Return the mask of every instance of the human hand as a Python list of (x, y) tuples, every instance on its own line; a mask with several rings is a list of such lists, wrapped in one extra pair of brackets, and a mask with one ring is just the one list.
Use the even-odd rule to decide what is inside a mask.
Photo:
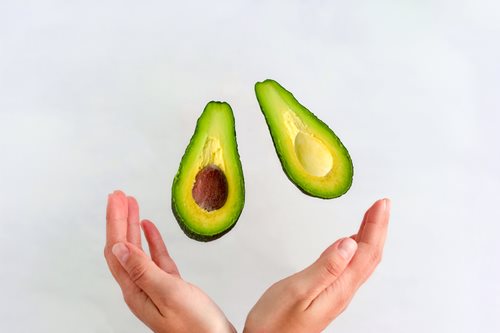
[(380, 261), (387, 232), (391, 204), (388, 199), (378, 200), (366, 213), (357, 234), (348, 238), (339, 239), (324, 251), (317, 261), (304, 270), (276, 283), (267, 290), (249, 313), (245, 325), (244, 333), (275, 333), (279, 332), (294, 333), (303, 333), (320, 332), (345, 309), (356, 291), (370, 276)]
[[(182, 279), (174, 262), (170, 256), (159, 232), (152, 222), (144, 220), (139, 224), (139, 210), (137, 202), (133, 197), (127, 197), (122, 191), (116, 191), (108, 196), (106, 235), (107, 234), (104, 255), (110, 270), (120, 286), (126, 303), (136, 316), (155, 332), (190, 332), (236, 332), (234, 328), (217, 305), (200, 289)], [(151, 258), (142, 250), (140, 227), (141, 225), (149, 247)]]

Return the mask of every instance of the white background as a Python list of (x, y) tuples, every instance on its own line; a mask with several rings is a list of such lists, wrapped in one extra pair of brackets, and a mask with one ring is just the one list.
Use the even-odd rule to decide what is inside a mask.
[[(355, 232), (365, 210), (376, 198), (392, 197), (393, 213), (384, 259), (374, 276), (357, 294), (347, 311), (330, 326), (327, 332), (500, 332), (499, 244), (500, 224), (500, 132), (500, 6), (497, 1), (200, 1), (85, 1), (0, 1), (0, 255), (0, 332), (145, 332), (149, 331), (129, 312), (102, 256), (105, 234), (105, 206), (107, 194), (118, 187), (137, 197), (143, 217), (156, 221), (184, 277), (204, 289), (220, 305), (239, 330), (253, 304), (270, 284), (310, 264), (332, 241)], [(234, 108), (239, 146), (246, 182), (246, 206), (236, 228), (221, 239), (205, 245), (186, 238), (176, 223), (170, 209), (170, 187), (179, 162), (203, 107), (209, 100), (226, 100)], [(287, 180), (281, 168), (253, 92), (254, 82), (273, 77), (291, 91), (302, 103), (332, 127), (350, 151), (356, 173), (352, 189), (342, 198), (327, 201), (306, 197)]]

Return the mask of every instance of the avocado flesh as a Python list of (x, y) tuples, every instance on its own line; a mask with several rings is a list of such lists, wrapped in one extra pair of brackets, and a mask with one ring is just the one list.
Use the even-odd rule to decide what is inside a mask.
[(338, 197), (346, 193), (352, 184), (353, 172), (353, 165), (349, 153), (340, 140), (331, 129), (311, 112), (297, 101), (293, 95), (274, 80), (267, 80), (256, 83), (255, 90), (258, 101), (267, 123), (275, 148), (283, 169), (288, 178), (302, 191), (306, 194), (316, 197), (327, 199)]
[[(242, 211), (244, 204), (244, 179), (236, 141), (234, 116), (231, 107), (226, 102), (216, 102), (212, 101), (207, 104), (197, 123), (196, 128), (183, 156), (172, 186), (172, 210), (180, 226), (187, 236), (199, 241), (209, 241), (217, 239), (229, 231), (236, 223)], [(211, 181), (205, 182), (204, 188), (199, 189), (199, 179), (204, 177)], [(216, 184), (225, 184), (223, 188)], [(217, 191), (222, 193), (212, 193)]]

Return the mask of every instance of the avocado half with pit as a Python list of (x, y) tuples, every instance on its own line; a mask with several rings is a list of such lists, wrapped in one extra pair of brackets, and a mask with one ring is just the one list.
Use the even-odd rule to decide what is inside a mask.
[(212, 101), (207, 104), (197, 123), (195, 131), (187, 147), (172, 185), (172, 210), (180, 226), (187, 236), (198, 241), (209, 241), (217, 239), (233, 228), (242, 211), (245, 199), (244, 180), (243, 173), (237, 146), (234, 117), (230, 105), (224, 102), (218, 102)]
[(338, 197), (346, 193), (352, 184), (353, 174), (353, 165), (349, 153), (340, 140), (328, 126), (305, 107), (299, 103), (292, 94), (275, 81), (269, 79), (262, 82), (257, 82), (255, 86), (256, 95), (261, 109), (265, 117), (275, 148), (283, 169), (287, 176), (301, 191), (311, 196), (327, 199)]

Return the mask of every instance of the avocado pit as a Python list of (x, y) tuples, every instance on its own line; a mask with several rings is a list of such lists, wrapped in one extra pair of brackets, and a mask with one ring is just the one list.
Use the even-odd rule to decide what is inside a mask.
[(228, 194), (228, 185), (226, 177), (223, 171), (217, 165), (210, 164), (201, 169), (196, 176), (192, 192), (193, 198), (197, 205), (208, 212), (222, 208), (227, 200)]

